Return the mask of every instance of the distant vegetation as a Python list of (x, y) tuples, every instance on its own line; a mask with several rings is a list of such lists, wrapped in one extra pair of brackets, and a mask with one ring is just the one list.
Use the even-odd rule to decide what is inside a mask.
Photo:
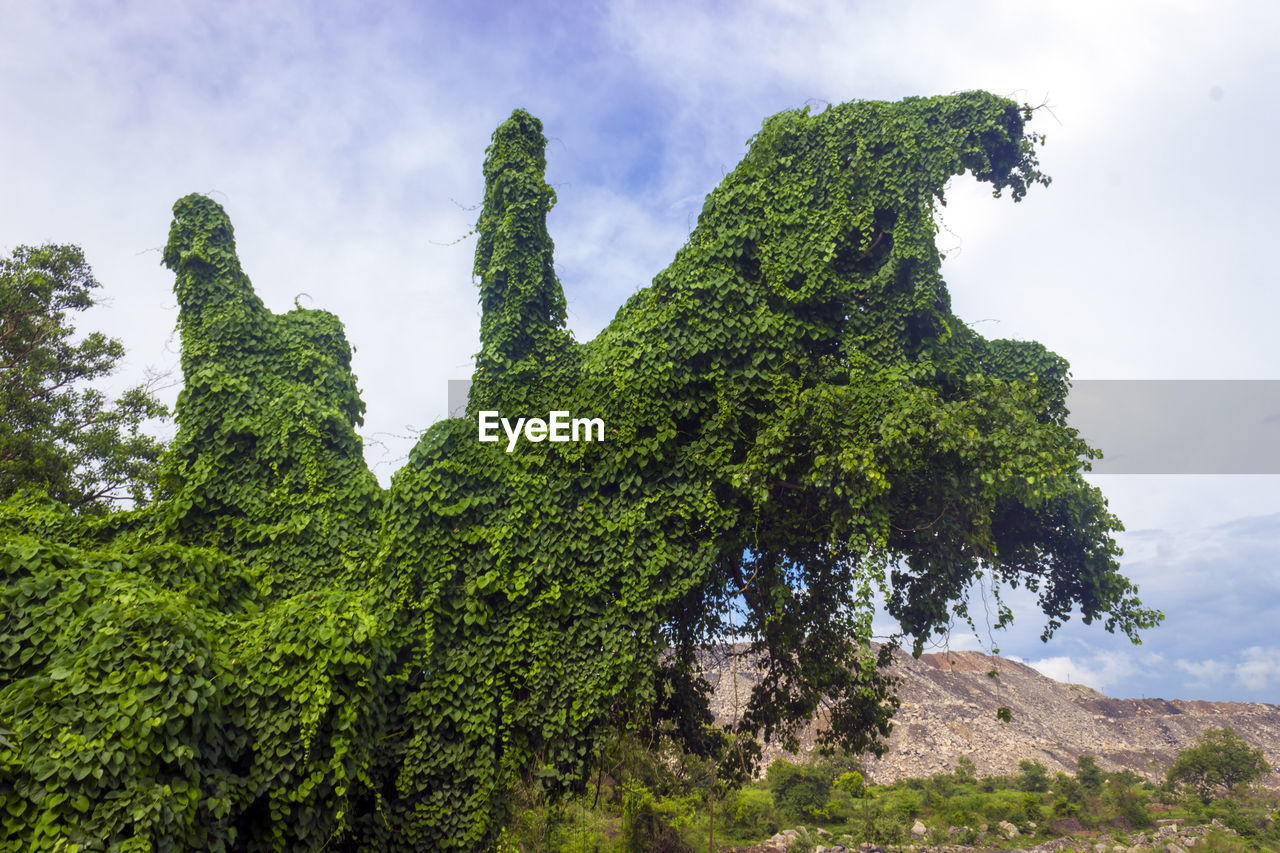
[[(1039, 761), (1022, 760), (1015, 775), (979, 777), (972, 759), (961, 757), (952, 771), (927, 778), (905, 778), (888, 785), (867, 784), (855, 756), (831, 752), (809, 763), (774, 760), (763, 777), (735, 790), (713, 784), (710, 764), (666, 748), (646, 751), (632, 742), (619, 749), (614, 769), (599, 776), (599, 787), (558, 806), (528, 798), (501, 838), (503, 851), (575, 851), (599, 853), (672, 853), (708, 850), (714, 810), (714, 845), (717, 850), (759, 844), (782, 830), (804, 827), (790, 849), (802, 853), (819, 844), (964, 845), (985, 849), (1030, 847), (1052, 838), (1075, 834), (1088, 843), (1124, 844), (1145, 831), (1149, 840), (1157, 820), (1182, 820), (1186, 825), (1221, 824), (1196, 850), (1280, 850), (1280, 796), (1252, 785), (1267, 769), (1260, 750), (1250, 748), (1230, 729), (1208, 730), (1195, 745), (1180, 752), (1164, 783), (1156, 784), (1130, 771), (1104, 772), (1094, 755), (1078, 756), (1075, 774), (1049, 773)], [(1186, 774), (1185, 768), (1207, 763), (1233, 782), (1206, 789)], [(923, 836), (911, 834), (917, 822), (924, 828)]]

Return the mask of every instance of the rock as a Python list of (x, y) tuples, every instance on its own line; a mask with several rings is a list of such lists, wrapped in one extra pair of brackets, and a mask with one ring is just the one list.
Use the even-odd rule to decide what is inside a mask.
[(1001, 820), (998, 825), (998, 828), (1001, 834), (1007, 839), (1017, 838), (1020, 833), (1015, 825), (1006, 820)]
[(1069, 835), (1082, 832), (1084, 828), (1078, 819), (1074, 817), (1070, 817), (1050, 822), (1048, 825), (1049, 830), (1056, 835), (1061, 836)]
[(1164, 853), (1188, 853), (1182, 846), (1172, 842), (1168, 842), (1164, 848)]
[(1101, 843), (1095, 843), (1093, 846), (1094, 853), (1110, 853), (1109, 845), (1099, 842)]
[(927, 833), (927, 828), (920, 820), (916, 820), (911, 829), (912, 836), (918, 839), (924, 837)]
[(1178, 818), (1174, 819), (1160, 819), (1155, 822), (1157, 827), (1171, 826), (1178, 827), (1183, 825), (1185, 819)]

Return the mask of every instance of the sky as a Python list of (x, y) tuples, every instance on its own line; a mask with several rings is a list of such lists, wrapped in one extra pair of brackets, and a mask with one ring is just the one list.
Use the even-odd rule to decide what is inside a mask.
[[(787, 108), (982, 89), (1040, 106), (1031, 128), (1048, 137), (1039, 159), (1054, 181), (1016, 205), (966, 178), (952, 182), (938, 237), (955, 312), (986, 336), (1038, 340), (1070, 361), (1075, 379), (1280, 379), (1274, 329), (1280, 302), (1271, 250), (1280, 177), (1272, 149), (1280, 127), (1280, 7), (1253, 2), (1045, 2), (587, 2), (76, 2), (7, 0), (0, 9), (0, 249), (45, 242), (79, 243), (103, 286), (103, 302), (80, 322), (123, 339), (129, 355), (113, 381), (120, 389), (160, 374), (160, 395), (174, 401), (180, 382), (172, 275), (159, 264), (174, 200), (197, 191), (222, 203), (235, 225), (241, 263), (270, 309), (326, 308), (344, 321), (367, 411), (362, 433), (370, 465), (384, 483), (404, 461), (415, 435), (446, 414), (447, 380), (468, 378), (478, 345), (479, 305), (471, 273), (485, 147), (494, 128), (518, 107), (540, 116), (549, 139), (547, 179), (559, 196), (548, 222), (576, 339), (593, 338), (625, 300), (665, 266), (688, 235), (707, 193), (736, 165), (764, 117)], [(1280, 702), (1280, 475), (1095, 474), (1123, 523), (1124, 571), (1168, 618), (1137, 647), (1073, 619), (1046, 645), (1034, 605), (1014, 592), (1015, 627), (995, 635), (956, 625), (949, 648), (998, 649), (1051, 675), (1118, 696)]]

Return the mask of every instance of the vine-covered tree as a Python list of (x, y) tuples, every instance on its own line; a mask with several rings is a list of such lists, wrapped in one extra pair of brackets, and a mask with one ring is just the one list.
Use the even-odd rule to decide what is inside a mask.
[[(322, 311), (267, 312), (240, 267), (226, 213), (199, 195), (179, 200), (164, 261), (176, 274), (186, 387), (178, 406), (179, 433), (163, 466), (166, 499), (144, 510), (88, 523), (46, 506), (0, 507), (3, 616), (16, 628), (0, 653), (0, 727), (12, 729), (0, 816), (7, 838), (31, 845), (148, 839), (155, 846), (313, 850), (338, 841), (365, 849), (484, 849), (496, 839), (517, 782), (555, 793), (576, 788), (616, 731), (661, 728), (698, 752), (732, 740), (731, 763), (749, 759), (751, 742), (789, 738), (823, 706), (831, 740), (852, 750), (881, 749), (895, 705), (884, 653), (870, 643), (874, 603), (882, 598), (915, 650), (964, 611), (967, 591), (978, 576), (1038, 591), (1049, 634), (1074, 613), (1132, 636), (1159, 621), (1117, 569), (1116, 520), (1080, 473), (1094, 454), (1066, 424), (1067, 362), (1034, 343), (984, 340), (952, 314), (934, 241), (934, 212), (951, 177), (967, 172), (1018, 199), (1042, 177), (1022, 107), (982, 92), (892, 103), (858, 102), (767, 119), (744, 160), (709, 197), (687, 245), (594, 341), (577, 345), (568, 334), (544, 219), (551, 203), (540, 122), (519, 110), (495, 132), (485, 163), (486, 193), (475, 260), (484, 317), (469, 414), (427, 430), (385, 494), (366, 471), (354, 427), (362, 412), (340, 323)], [(729, 739), (712, 732), (700, 652), (743, 642), (763, 673)], [(482, 408), (513, 418), (566, 411), (606, 423), (605, 442), (480, 443), (474, 418)]]
[(72, 314), (90, 309), (99, 285), (78, 246), (51, 244), (37, 247), (20, 246), (0, 262), (0, 501), (25, 488), (42, 491), (82, 512), (100, 512), (122, 498), (145, 503), (155, 488), (155, 468), (163, 444), (140, 429), (147, 419), (166, 417), (167, 411), (144, 386), (131, 389), (112, 402), (90, 382), (111, 373), (125, 353), (121, 342), (95, 331), (76, 340)]

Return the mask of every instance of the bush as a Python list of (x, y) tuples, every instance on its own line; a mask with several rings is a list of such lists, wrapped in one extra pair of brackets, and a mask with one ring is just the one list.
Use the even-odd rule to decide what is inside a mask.
[(1020, 773), (1016, 780), (1017, 787), (1025, 792), (1042, 793), (1049, 791), (1050, 781), (1045, 766), (1037, 761), (1024, 759), (1019, 762)]
[(1023, 795), (1022, 799), (1021, 808), (1026, 817), (1027, 821), (1039, 822), (1042, 818), (1041, 798), (1037, 795), (1028, 793)]
[(779, 830), (781, 824), (777, 808), (769, 792), (758, 788), (747, 788), (732, 793), (726, 801), (725, 809), (726, 819), (729, 825), (745, 834), (756, 835), (771, 835)]
[(674, 800), (655, 801), (651, 792), (641, 786), (629, 785), (624, 798), (624, 848), (627, 853), (692, 853), (692, 848), (685, 839), (679, 828), (687, 825), (692, 816), (688, 801)]
[(1078, 807), (1084, 803), (1085, 795), (1085, 788), (1078, 779), (1061, 772), (1054, 775), (1052, 789), (1055, 795)]
[(830, 798), (831, 780), (822, 769), (812, 766), (802, 766), (783, 761), (775, 761), (770, 767), (766, 777), (772, 791), (774, 801), (784, 814), (792, 818), (825, 820), (830, 818), (830, 813), (826, 807)]
[(923, 804), (921, 797), (915, 792), (910, 790), (905, 790), (897, 793), (891, 798), (886, 798), (884, 805), (884, 811), (898, 823), (903, 824), (912, 822), (922, 814)]
[(1211, 804), (1206, 810), (1206, 818), (1219, 821), (1223, 825), (1243, 837), (1257, 836), (1263, 828), (1261, 820), (1250, 814), (1237, 802), (1233, 800), (1220, 800)]
[(1084, 789), (1096, 793), (1101, 792), (1105, 780), (1104, 773), (1098, 765), (1094, 756), (1090, 755), (1080, 755), (1076, 762), (1077, 767), (1076, 780)]
[(937, 775), (930, 778), (925, 788), (926, 802), (930, 809), (935, 810), (944, 808), (947, 802), (956, 792), (956, 783), (954, 777), (950, 775)]
[(1137, 786), (1109, 785), (1107, 797), (1117, 812), (1127, 820), (1133, 828), (1151, 826), (1152, 820), (1146, 805), (1147, 797)]
[(841, 774), (832, 785), (833, 789), (847, 794), (850, 798), (857, 799), (865, 798), (869, 793), (866, 787), (864, 778), (860, 772), (854, 771)]
[(988, 822), (995, 823), (1005, 819), (1017, 824), (1017, 816), (1022, 813), (1025, 822), (1024, 794), (1006, 790), (984, 797), (980, 806), (982, 813)]
[(871, 815), (868, 823), (861, 826), (860, 830), (863, 837), (863, 841), (882, 846), (887, 846), (899, 843), (906, 834), (905, 826), (882, 808), (877, 808)]
[(1080, 804), (1071, 800), (1066, 797), (1057, 797), (1052, 804), (1051, 813), (1054, 818), (1061, 818), (1078, 817), (1081, 810)]

